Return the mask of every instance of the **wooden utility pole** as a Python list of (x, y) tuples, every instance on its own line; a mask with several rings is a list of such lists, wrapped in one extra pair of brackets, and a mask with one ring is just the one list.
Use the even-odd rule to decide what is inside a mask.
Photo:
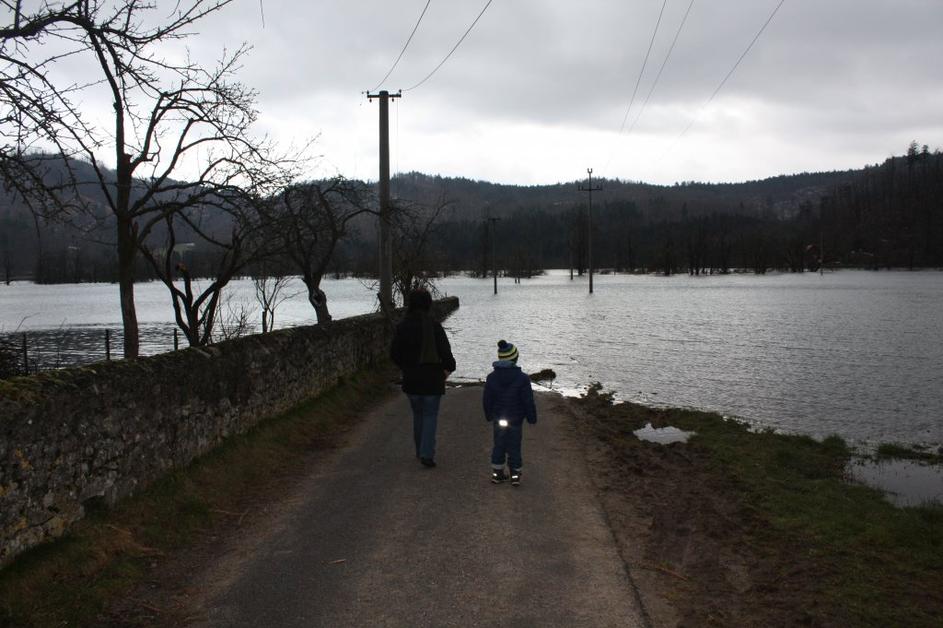
[(568, 239), (569, 259), (569, 271), (570, 281), (574, 280), (573, 265), (574, 249), (575, 245), (574, 228), (578, 225), (578, 221), (575, 217), (572, 221), (574, 224), (570, 226)]
[(393, 311), (392, 280), (392, 226), (390, 192), (389, 151), (389, 98), (401, 98), (401, 93), (391, 94), (385, 89), (376, 94), (368, 94), (368, 99), (371, 103), (374, 97), (379, 99), (379, 188), (380, 213), (379, 234), (379, 299), (381, 311), (388, 314)]
[(593, 236), (592, 221), (592, 193), (595, 191), (600, 191), (603, 189), (598, 185), (594, 187), (592, 181), (592, 168), (587, 168), (588, 178), (588, 185), (584, 186), (580, 185), (578, 190), (588, 192), (589, 195), (587, 232), (587, 252), (589, 272), (589, 293), (593, 294), (593, 272), (592, 249)]
[(496, 222), (500, 219), (496, 217), (489, 217), (488, 219), (490, 226), (491, 251), (494, 288), (494, 294), (497, 295), (497, 276), (496, 253)]

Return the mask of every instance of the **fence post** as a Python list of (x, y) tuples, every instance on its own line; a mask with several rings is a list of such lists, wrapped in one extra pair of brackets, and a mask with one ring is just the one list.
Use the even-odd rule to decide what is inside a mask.
[(173, 333), (174, 351), (177, 351), (178, 349), (179, 342), (178, 337), (178, 329), (174, 327)]
[(105, 343), (106, 361), (111, 361), (110, 333), (110, 329), (106, 329), (105, 334)]
[(27, 334), (25, 333), (23, 334), (22, 343), (23, 365), (24, 376), (29, 374), (28, 353)]

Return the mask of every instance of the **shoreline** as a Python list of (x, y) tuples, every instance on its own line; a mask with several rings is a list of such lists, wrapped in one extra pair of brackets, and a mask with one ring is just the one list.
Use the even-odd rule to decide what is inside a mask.
[[(848, 460), (844, 469), (846, 481), (880, 491), (888, 501), (898, 507), (920, 505), (926, 503), (943, 505), (943, 445), (932, 444), (870, 443), (866, 441), (849, 441), (837, 435), (820, 438), (807, 434), (777, 430), (758, 422), (706, 409), (665, 405), (650, 405), (622, 399), (614, 391), (604, 392), (599, 383), (570, 389), (556, 389), (546, 386), (540, 381), (532, 381), (532, 387), (536, 393), (551, 394), (577, 403), (591, 392), (605, 397), (615, 406), (637, 406), (653, 412), (681, 412), (719, 416), (722, 420), (745, 426), (750, 433), (757, 434), (771, 433), (782, 437), (810, 438), (820, 443), (835, 436), (848, 445)], [(448, 387), (482, 386), (483, 380), (449, 380)], [(911, 477), (913, 485), (909, 486), (900, 479), (902, 475)], [(867, 451), (860, 451), (862, 446), (867, 447)]]
[[(838, 435), (851, 445), (857, 456), (864, 460), (873, 460), (877, 462), (891, 460), (914, 460), (933, 465), (943, 465), (943, 441), (878, 441)], [(628, 404), (641, 406), (655, 410), (675, 410), (716, 414), (724, 419), (747, 425), (751, 431), (758, 433), (771, 430), (776, 433), (788, 436), (806, 436), (820, 441), (832, 435), (809, 434), (804, 432), (783, 430), (759, 420), (710, 408), (672, 404), (667, 402), (647, 403), (639, 400), (622, 398), (618, 391), (606, 391), (616, 405)], [(575, 387), (567, 387), (553, 388), (535, 380), (532, 385), (535, 392), (545, 392), (561, 396), (568, 399), (579, 399), (598, 383), (581, 384)], [(484, 380), (458, 379), (449, 379), (449, 385), (483, 385)]]
[[(712, 413), (675, 409), (657, 409), (626, 403), (613, 406), (611, 396), (594, 387), (584, 399), (570, 399), (576, 433), (583, 438), (588, 464), (596, 470), (597, 488), (628, 567), (658, 625), (705, 625), (713, 622), (728, 625), (888, 625), (935, 626), (943, 610), (943, 504), (895, 508), (878, 490), (846, 482), (844, 469), (853, 452), (837, 436), (818, 442), (808, 437), (749, 431), (744, 425)], [(688, 442), (663, 445), (639, 440), (633, 432), (647, 423), (657, 427), (673, 426), (694, 433)]]

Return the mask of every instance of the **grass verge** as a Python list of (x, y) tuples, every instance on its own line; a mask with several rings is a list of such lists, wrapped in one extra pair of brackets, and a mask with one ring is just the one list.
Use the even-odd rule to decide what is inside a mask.
[(245, 434), (232, 437), (218, 449), (198, 459), (187, 468), (172, 473), (138, 495), (120, 502), (115, 508), (91, 512), (64, 537), (23, 554), (0, 573), (0, 626), (34, 627), (95, 625), (104, 609), (146, 579), (151, 568), (166, 554), (183, 550), (213, 531), (242, 522), (253, 502), (284, 478), (301, 472), (317, 451), (337, 447), (361, 415), (368, 409), (386, 398), (391, 374), (384, 370), (371, 370), (353, 376), (325, 394), (305, 402), (285, 414), (265, 421)]
[[(625, 487), (639, 495), (655, 482), (652, 537), (671, 533), (657, 529), (659, 521), (685, 522), (677, 526), (685, 531), (708, 530), (704, 538), (692, 542), (689, 537), (656, 540), (664, 546), (679, 543), (715, 542), (740, 554), (753, 571), (751, 586), (734, 590), (717, 583), (724, 575), (707, 571), (698, 587), (706, 594), (694, 602), (726, 609), (727, 622), (766, 625), (938, 626), (943, 613), (943, 507), (937, 505), (907, 508), (895, 508), (876, 490), (847, 482), (843, 471), (851, 453), (841, 438), (833, 436), (820, 442), (808, 437), (751, 431), (747, 426), (712, 413), (673, 409), (655, 409), (629, 404), (611, 405), (610, 399), (596, 388), (581, 404), (590, 418), (594, 433), (608, 445)], [(672, 426), (697, 433), (687, 444), (664, 446), (639, 441), (631, 432), (649, 422), (655, 427)], [(707, 508), (698, 516), (698, 502), (711, 502), (719, 495), (733, 505), (723, 525), (711, 524), (719, 509)], [(669, 565), (696, 580), (698, 564)], [(710, 619), (691, 609), (684, 615), (693, 625)], [(744, 609), (740, 621), (732, 620), (739, 606)], [(695, 597), (693, 584), (685, 594)]]

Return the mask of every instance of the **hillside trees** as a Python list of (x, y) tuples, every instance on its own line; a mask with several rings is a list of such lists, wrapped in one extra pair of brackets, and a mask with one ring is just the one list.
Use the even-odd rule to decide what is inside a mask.
[[(14, 33), (4, 40), (5, 84), (17, 86), (19, 99), (5, 99), (7, 128), (16, 128), (15, 147), (6, 151), (8, 164), (35, 144), (52, 145), (59, 156), (83, 158), (93, 169), (89, 180), (71, 180), (71, 196), (66, 185), (51, 189), (37, 168), (30, 188), (22, 193), (26, 199), (39, 188), (52, 192), (54, 210), (75, 212), (75, 202), (87, 199), (92, 188), (99, 194), (114, 227), (125, 357), (137, 357), (139, 344), (134, 295), (134, 263), (152, 231), (178, 213), (193, 209), (238, 186), (249, 196), (262, 197), (283, 185), (293, 174), (287, 160), (274, 155), (273, 148), (250, 133), (256, 117), (254, 92), (234, 80), (234, 73), (246, 50), (244, 46), (224, 55), (214, 67), (204, 67), (178, 50), (164, 58), (157, 51), (188, 37), (193, 26), (229, 4), (232, 0), (193, 0), (178, 4), (170, 16), (154, 25), (155, 4), (139, 0), (123, 0), (114, 4), (88, 0), (44, 4), (37, 14), (25, 15), (19, 2), (3, 2), (13, 22), (3, 33)], [(91, 127), (79, 99), (103, 89), (114, 110), (110, 124)], [(96, 71), (88, 83), (72, 82), (55, 74), (56, 63), (66, 57), (81, 59)], [(24, 104), (38, 102), (45, 106), (33, 117), (27, 115)], [(102, 165), (110, 160), (116, 165), (113, 173)], [(83, 207), (90, 215), (101, 210), (87, 205)]]

